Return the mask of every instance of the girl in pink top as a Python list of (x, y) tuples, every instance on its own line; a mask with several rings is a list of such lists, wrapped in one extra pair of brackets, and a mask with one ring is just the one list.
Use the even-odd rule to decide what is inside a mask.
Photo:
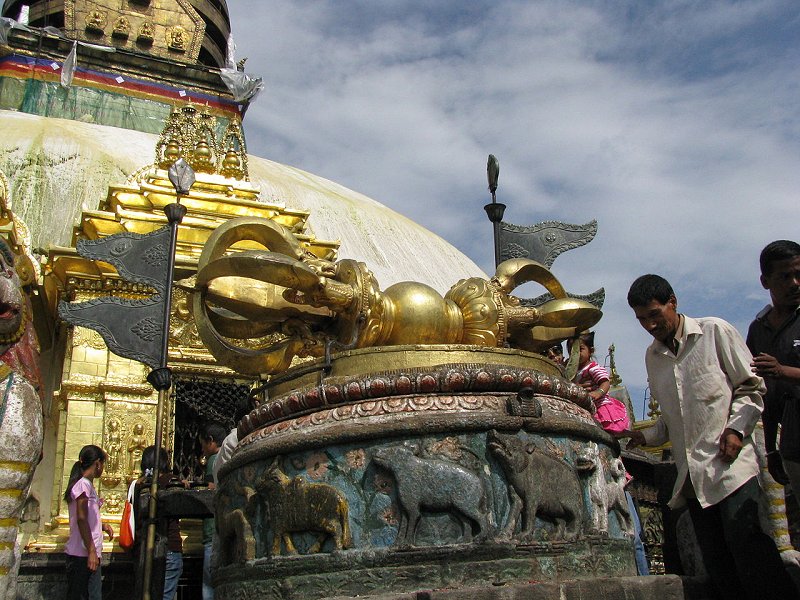
[(87, 445), (82, 448), (78, 460), (74, 463), (64, 496), (68, 505), (69, 517), (70, 535), (65, 547), (68, 587), (66, 600), (102, 600), (102, 584), (100, 562), (104, 530), (113, 539), (113, 530), (109, 524), (103, 524), (100, 515), (101, 500), (97, 496), (93, 483), (94, 478), (102, 476), (106, 455), (102, 449), (94, 445)]
[[(605, 368), (592, 359), (594, 352), (594, 332), (582, 334), (578, 340), (580, 344), (579, 365), (578, 370), (573, 381), (581, 385), (588, 390), (596, 409), (595, 418), (603, 429), (609, 432), (619, 432), (629, 428), (629, 419), (625, 405), (619, 400), (608, 395), (610, 387), (610, 378)], [(568, 340), (568, 348), (571, 353), (572, 344), (575, 340)]]

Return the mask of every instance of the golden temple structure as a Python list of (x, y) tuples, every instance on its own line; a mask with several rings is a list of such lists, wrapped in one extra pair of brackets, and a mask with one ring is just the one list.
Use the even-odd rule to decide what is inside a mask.
[[(21, 539), (27, 557), (60, 553), (67, 533), (67, 510), (62, 498), (69, 471), (83, 444), (97, 444), (108, 452), (106, 471), (97, 484), (105, 519), (118, 524), (129, 482), (138, 475), (142, 450), (154, 440), (157, 394), (146, 380), (148, 369), (140, 363), (113, 355), (96, 332), (59, 321), (56, 308), (60, 300), (84, 301), (106, 296), (128, 299), (147, 299), (154, 290), (122, 279), (112, 266), (82, 258), (75, 249), (78, 239), (92, 240), (123, 232), (148, 233), (166, 224), (163, 207), (177, 199), (165, 169), (178, 157), (184, 157), (198, 175), (189, 195), (179, 198), (188, 211), (177, 233), (176, 279), (193, 276), (205, 241), (220, 224), (243, 215), (265, 219), (285, 228), (309, 255), (335, 262), (342, 247), (352, 257), (370, 263), (383, 284), (416, 278), (421, 251), (433, 267), (421, 276), (427, 285), (442, 291), (456, 279), (483, 275), (475, 264), (442, 239), (367, 197), (298, 169), (248, 155), (241, 120), (250, 99), (237, 100), (219, 76), (225, 62), (230, 25), (224, 0), (153, 0), (149, 2), (35, 1), (4, 3), (0, 52), (0, 171), (1, 194), (0, 233), (27, 262), (18, 261), (17, 270), (28, 287), (41, 348), (42, 396), (45, 424), (43, 459), (35, 471), (29, 502), (21, 522)], [(177, 471), (191, 479), (200, 473), (195, 445), (199, 423), (216, 419), (232, 427), (235, 414), (249, 405), (249, 391), (258, 377), (238, 375), (216, 362), (200, 340), (184, 291), (176, 289), (171, 310), (169, 361), (175, 383), (167, 408), (163, 442)], [(74, 41), (78, 41), (74, 74), (67, 88), (60, 83)], [(106, 543), (103, 550), (124, 558), (116, 543)], [(191, 553), (198, 527), (187, 526)], [(15, 21), (28, 4), (28, 24)], [(152, 24), (152, 43), (141, 33), (149, 31)]]

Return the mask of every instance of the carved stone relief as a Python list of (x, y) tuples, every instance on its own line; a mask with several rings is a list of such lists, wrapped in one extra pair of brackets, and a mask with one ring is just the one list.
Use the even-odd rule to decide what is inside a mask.
[(396, 482), (399, 510), (398, 534), (395, 544), (399, 546), (414, 545), (418, 526), (424, 512), (449, 512), (460, 520), (463, 542), (486, 540), (490, 532), (488, 503), (484, 483), (478, 475), (457, 464), (443, 460), (415, 456), (411, 449), (403, 446), (378, 448), (371, 457), (377, 465), (391, 472)]
[(527, 442), (513, 435), (492, 431), (487, 434), (487, 449), (500, 464), (508, 482), (508, 491), (511, 501), (511, 508), (507, 522), (501, 533), (501, 537), (526, 542), (533, 541), (535, 521), (538, 517), (556, 524), (555, 539), (574, 539), (581, 533), (584, 510), (582, 489), (577, 475), (568, 463), (555, 455), (541, 451), (533, 443)]

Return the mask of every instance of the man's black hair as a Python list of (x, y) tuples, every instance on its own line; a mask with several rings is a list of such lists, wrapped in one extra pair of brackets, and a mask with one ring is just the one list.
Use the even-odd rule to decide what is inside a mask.
[(219, 446), (221, 446), (225, 438), (228, 434), (228, 432), (223, 425), (217, 422), (208, 422), (202, 429), (200, 435), (201, 439), (214, 442)]
[(659, 275), (651, 274), (647, 274), (641, 276), (634, 281), (631, 286), (627, 296), (628, 303), (631, 308), (648, 305), (653, 299), (662, 304), (666, 304), (673, 295), (674, 297), (674, 292), (668, 281)]
[(762, 250), (759, 260), (761, 272), (762, 275), (767, 276), (771, 275), (772, 269), (775, 262), (794, 258), (800, 255), (800, 244), (789, 240), (778, 240), (770, 243)]

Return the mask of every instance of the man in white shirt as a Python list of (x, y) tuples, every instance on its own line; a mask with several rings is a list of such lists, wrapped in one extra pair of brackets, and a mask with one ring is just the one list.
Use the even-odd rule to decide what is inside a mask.
[(678, 474), (669, 507), (676, 508), (687, 505), (703, 556), (705, 566), (720, 597), (744, 597), (756, 600), (767, 598), (798, 598), (798, 593), (782, 564), (775, 542), (761, 530), (758, 512), (760, 489), (757, 477), (759, 471), (752, 434), (763, 409), (764, 382), (750, 367), (752, 357), (739, 333), (728, 322), (712, 317), (694, 319), (677, 313), (677, 298), (670, 284), (659, 275), (644, 275), (632, 283), (627, 299), (641, 325), (655, 338), (647, 350), (645, 359), (651, 392), (663, 411), (654, 426), (643, 430), (623, 432), (623, 437), (630, 437), (629, 449), (640, 445), (656, 446), (671, 442)]

